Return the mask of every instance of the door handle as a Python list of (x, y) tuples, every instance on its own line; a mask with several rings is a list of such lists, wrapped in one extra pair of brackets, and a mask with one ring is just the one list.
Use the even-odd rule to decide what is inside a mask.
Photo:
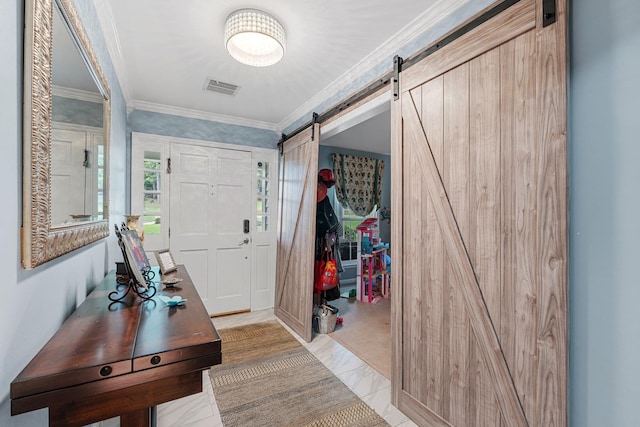
[(241, 245), (247, 244), (251, 241), (250, 240), (249, 238), (245, 238), (243, 241), (238, 244), (238, 246), (243, 246)]

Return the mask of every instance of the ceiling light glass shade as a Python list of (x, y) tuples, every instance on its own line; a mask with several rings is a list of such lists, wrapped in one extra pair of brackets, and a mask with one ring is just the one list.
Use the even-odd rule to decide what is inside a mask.
[(243, 9), (232, 13), (227, 19), (225, 25), (225, 46), (230, 55), (239, 62), (249, 65), (259, 67), (273, 65), (283, 58), (285, 50), (285, 32), (281, 24), (269, 14), (255, 9)]

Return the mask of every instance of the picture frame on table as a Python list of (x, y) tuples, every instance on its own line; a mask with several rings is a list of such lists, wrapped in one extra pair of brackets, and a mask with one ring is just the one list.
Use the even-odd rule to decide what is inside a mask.
[(121, 233), (121, 239), (124, 249), (124, 253), (135, 282), (141, 287), (148, 289), (148, 284), (144, 276), (150, 269), (150, 263), (145, 253), (138, 235), (135, 230), (123, 230)]
[(150, 262), (142, 245), (142, 243), (136, 230), (126, 230), (124, 234), (124, 238), (126, 242), (129, 246), (131, 250), (133, 256), (133, 260), (139, 269), (143, 274), (149, 271), (151, 268)]
[(160, 269), (161, 274), (165, 274), (177, 270), (177, 266), (171, 253), (169, 249), (165, 249), (161, 250), (155, 251), (155, 256)]

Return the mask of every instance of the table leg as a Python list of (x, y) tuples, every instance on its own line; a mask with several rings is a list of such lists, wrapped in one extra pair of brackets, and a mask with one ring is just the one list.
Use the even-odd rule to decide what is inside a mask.
[(145, 408), (133, 411), (120, 415), (120, 427), (131, 427), (150, 426), (152, 408)]

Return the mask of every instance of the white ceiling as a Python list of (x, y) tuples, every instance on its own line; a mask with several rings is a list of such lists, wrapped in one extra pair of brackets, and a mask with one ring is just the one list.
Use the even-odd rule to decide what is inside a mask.
[(365, 120), (334, 135), (324, 139), (321, 136), (321, 144), (329, 146), (389, 155), (390, 153), (390, 111), (387, 109), (381, 113)]
[[(187, 111), (243, 119), (259, 127), (270, 128), (279, 132), (316, 106), (312, 99), (322, 93), (334, 92), (381, 60), (388, 60), (390, 70), (396, 45), (407, 41), (408, 34), (416, 35), (423, 24), (442, 18), (433, 15), (448, 13), (470, 0), (325, 0), (318, 1), (304, 0), (183, 0), (103, 0), (97, 7), (104, 28), (129, 107), (164, 111), (167, 107)], [(285, 58), (271, 67), (257, 68), (238, 63), (226, 53), (223, 43), (223, 28), (226, 17), (239, 8), (254, 8), (264, 10), (278, 19), (285, 28), (287, 40)], [(203, 90), (207, 77), (241, 86), (234, 97)]]

